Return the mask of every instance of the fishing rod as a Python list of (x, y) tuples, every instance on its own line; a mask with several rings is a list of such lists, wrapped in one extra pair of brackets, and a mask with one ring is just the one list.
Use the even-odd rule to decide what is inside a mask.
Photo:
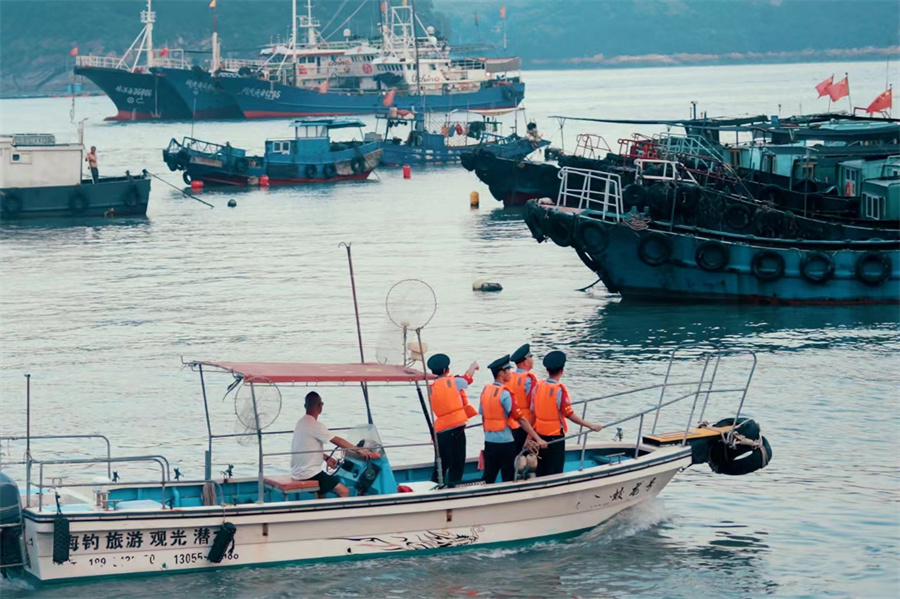
[(185, 196), (197, 201), (211, 208), (214, 208), (214, 205), (207, 202), (191, 194), (163, 179), (157, 175), (148, 171), (144, 168), (144, 172), (175, 189), (181, 192)]

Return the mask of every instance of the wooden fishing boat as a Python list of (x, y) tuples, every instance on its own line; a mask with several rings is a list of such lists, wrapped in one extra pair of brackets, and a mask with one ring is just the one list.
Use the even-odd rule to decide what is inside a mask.
[[(6, 574), (53, 582), (142, 574), (167, 574), (210, 569), (446, 551), (466, 547), (487, 547), (577, 535), (598, 525), (622, 510), (656, 496), (678, 472), (694, 464), (709, 463), (715, 472), (736, 475), (754, 471), (768, 464), (772, 450), (754, 421), (742, 416), (744, 401), (757, 361), (753, 354), (708, 354), (695, 361), (699, 376), (689, 381), (669, 379), (673, 355), (663, 382), (576, 403), (584, 414), (590, 402), (649, 391), (653, 405), (605, 426), (629, 424), (637, 429), (634, 441), (605, 440), (581, 430), (570, 435), (565, 470), (561, 474), (537, 478), (527, 475), (517, 458), (517, 481), (484, 485), (475, 460), (468, 461), (462, 484), (450, 488), (431, 482), (435, 466), (433, 432), (420, 443), (386, 443), (372, 420), (368, 402), (380, 386), (403, 386), (418, 398), (425, 420), (424, 430), (431, 430), (432, 415), (426, 406), (429, 376), (411, 367), (376, 363), (330, 364), (194, 361), (187, 364), (199, 374), (207, 421), (211, 422), (207, 393), (213, 390), (211, 373), (218, 373), (241, 423), (234, 433), (214, 432), (210, 424), (202, 479), (171, 478), (168, 460), (162, 455), (114, 456), (109, 450), (94, 458), (34, 458), (29, 445), (41, 439), (65, 437), (27, 435), (3, 440), (26, 443), (23, 488), (5, 474), (0, 474), (0, 561)], [(362, 383), (368, 423), (339, 431), (350, 442), (381, 454), (372, 461), (347, 451), (333, 472), (351, 491), (351, 497), (316, 499), (317, 484), (277, 473), (274, 465), (285, 462), (291, 454), (271, 449), (279, 435), (291, 435), (291, 430), (267, 430), (281, 411), (281, 391), (314, 385), (358, 389)], [(219, 477), (213, 474), (214, 445), (233, 438), (256, 443), (257, 464), (249, 473), (235, 473), (230, 466)], [(155, 480), (78, 480), (88, 466), (100, 467), (105, 475), (123, 470), (127, 463), (148, 463), (159, 469)], [(740, 397), (734, 416), (712, 425), (689, 425), (703, 419), (711, 400)], [(691, 405), (688, 425), (678, 424), (673, 433), (657, 432), (657, 422), (672, 404)], [(406, 465), (393, 464), (391, 453), (419, 446), (426, 461)], [(737, 364), (745, 382), (723, 383), (726, 364)], [(51, 476), (63, 469), (66, 483)], [(385, 393), (396, 398), (396, 387)]]

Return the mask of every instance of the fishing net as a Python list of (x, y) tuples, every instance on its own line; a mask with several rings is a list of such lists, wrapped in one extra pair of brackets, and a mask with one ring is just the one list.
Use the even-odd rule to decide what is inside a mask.
[(394, 284), (390, 289), (387, 294), (385, 303), (388, 317), (396, 327), (412, 331), (423, 328), (430, 322), (436, 311), (436, 297), (433, 290), (429, 285), (418, 279), (407, 279)]
[[(273, 424), (280, 413), (282, 402), (282, 398), (279, 388), (273, 384), (256, 382), (252, 383), (242, 382), (237, 388), (234, 395), (234, 408), (236, 417), (235, 428), (235, 433), (240, 435), (237, 439), (239, 444), (248, 445), (256, 443), (257, 439), (256, 434), (258, 430), (263, 430)], [(254, 412), (254, 399), (257, 407)]]

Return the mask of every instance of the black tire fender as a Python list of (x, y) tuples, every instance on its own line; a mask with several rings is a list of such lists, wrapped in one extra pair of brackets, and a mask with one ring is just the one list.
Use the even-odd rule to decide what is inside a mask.
[(590, 219), (583, 217), (579, 219), (579, 237), (583, 245), (592, 257), (602, 256), (609, 244), (609, 236), (607, 231), (602, 224)]
[(638, 255), (642, 262), (650, 266), (656, 267), (666, 263), (671, 257), (673, 249), (672, 243), (668, 236), (654, 231), (642, 237), (638, 246)]
[(547, 217), (548, 235), (553, 242), (562, 247), (569, 247), (572, 243), (574, 235), (574, 221), (575, 217), (573, 214), (549, 208)]
[(366, 161), (361, 156), (357, 156), (351, 160), (350, 165), (352, 172), (356, 174), (364, 173), (366, 166)]
[(3, 193), (2, 203), (0, 201), (0, 209), (5, 217), (10, 218), (15, 218), (19, 216), (23, 208), (23, 202), (19, 194), (12, 191), (7, 191)]
[[(875, 286), (879, 285), (888, 279), (891, 273), (892, 265), (889, 256), (882, 252), (870, 251), (861, 255), (857, 260), (855, 266), (855, 270), (857, 278), (864, 283), (871, 286)], [(872, 264), (876, 265), (878, 269), (877, 272), (872, 272), (868, 266)]]
[(317, 168), (315, 164), (307, 164), (304, 173), (307, 179), (312, 179), (316, 178), (317, 172)]
[(754, 255), (751, 261), (751, 270), (754, 276), (759, 280), (765, 282), (772, 282), (778, 280), (784, 275), (785, 267), (785, 262), (781, 254), (771, 250), (762, 250)]
[(323, 174), (326, 179), (332, 178), (337, 174), (336, 168), (334, 164), (325, 164), (323, 168)]
[(249, 164), (248, 160), (244, 157), (239, 157), (235, 159), (234, 164), (235, 171), (242, 174), (246, 172), (249, 168)]
[(191, 185), (193, 179), (189, 172), (185, 171), (182, 176), (183, 182), (187, 185)]
[(730, 251), (727, 245), (715, 240), (709, 240), (700, 244), (695, 253), (695, 261), (701, 269), (710, 272), (720, 271), (726, 268), (730, 259)]
[(724, 221), (726, 225), (735, 231), (740, 232), (745, 230), (752, 223), (752, 213), (750, 208), (743, 204), (733, 204), (724, 211)]
[(76, 191), (70, 196), (69, 205), (69, 210), (74, 215), (80, 215), (86, 212), (90, 206), (90, 202), (86, 194), (80, 191)]
[(815, 284), (824, 284), (834, 276), (835, 268), (834, 262), (830, 255), (816, 251), (811, 251), (804, 256), (801, 262), (800, 271), (802, 276), (808, 281)]
[(623, 186), (622, 193), (623, 205), (624, 211), (629, 211), (632, 207), (636, 207), (640, 208), (646, 205), (646, 190), (643, 186), (633, 183)]
[(121, 199), (123, 204), (128, 207), (133, 207), (141, 203), (141, 196), (137, 184), (132, 184), (123, 194)]

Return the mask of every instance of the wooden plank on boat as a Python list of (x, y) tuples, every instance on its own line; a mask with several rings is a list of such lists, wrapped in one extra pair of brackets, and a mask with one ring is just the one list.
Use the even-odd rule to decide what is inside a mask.
[[(684, 430), (676, 432), (659, 434), (655, 435), (646, 435), (642, 438), (644, 443), (657, 446), (679, 442), (684, 438)], [(722, 433), (726, 433), (732, 429), (731, 425), (720, 427), (714, 427), (694, 428), (689, 430), (687, 437), (688, 441), (711, 437), (717, 437)]]

